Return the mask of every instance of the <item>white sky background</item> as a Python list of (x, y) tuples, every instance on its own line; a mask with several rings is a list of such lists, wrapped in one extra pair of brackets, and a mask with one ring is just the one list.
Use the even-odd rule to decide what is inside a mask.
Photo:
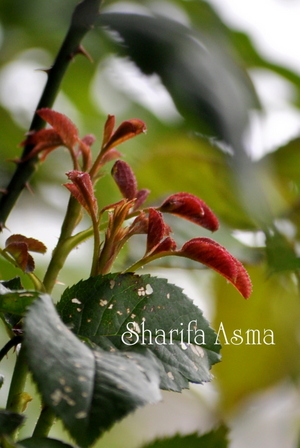
[[(262, 55), (275, 63), (282, 64), (300, 74), (300, 52), (299, 48), (300, 36), (300, 0), (209, 0), (226, 23), (236, 29), (247, 32)], [(288, 105), (293, 93), (293, 87), (276, 76), (266, 77), (260, 71), (253, 74), (253, 79), (267, 113), (259, 125), (255, 122), (252, 141), (252, 150), (258, 156), (283, 144), (300, 134), (300, 114), (298, 110)]]
[(300, 16), (300, 0), (209, 0), (212, 5), (219, 11), (226, 22), (241, 29), (249, 32), (253, 38), (257, 46), (263, 51), (266, 56), (271, 56), (274, 61), (287, 64), (291, 68), (300, 73), (300, 54), (299, 50), (300, 32), (299, 22)]

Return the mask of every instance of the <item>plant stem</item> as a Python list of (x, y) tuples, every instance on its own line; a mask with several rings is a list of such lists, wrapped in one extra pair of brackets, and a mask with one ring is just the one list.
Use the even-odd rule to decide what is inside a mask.
[(21, 335), (17, 335), (10, 339), (6, 344), (0, 351), (0, 360), (1, 362), (5, 355), (6, 356), (10, 349), (21, 343), (23, 338), (22, 337)]
[(77, 225), (80, 219), (81, 211), (81, 206), (72, 195), (69, 200), (68, 206), (64, 221), (62, 225), (61, 232), (57, 245), (55, 248), (50, 262), (43, 281), (45, 289), (50, 295), (57, 279), (59, 273), (62, 268), (67, 257), (70, 251), (66, 250), (65, 243), (71, 236), (74, 229)]
[[(48, 73), (48, 79), (42, 95), (36, 110), (47, 107), (52, 107), (60, 87), (62, 80), (69, 65), (74, 56), (78, 53), (80, 43), (84, 36), (93, 26), (98, 16), (101, 0), (84, 0), (76, 6), (72, 16), (71, 24), (53, 65)], [(0, 201), (0, 231), (4, 228), (8, 216), (21, 192), (32, 175), (36, 171), (38, 164), (38, 157), (36, 156), (18, 164), (16, 168), (15, 172)], [(45, 126), (45, 122), (35, 113), (29, 130), (39, 130)], [(22, 157), (28, 155), (32, 149), (32, 145), (26, 145), (23, 151)]]
[(100, 247), (100, 235), (99, 224), (97, 219), (93, 219), (93, 225), (94, 243), (93, 258), (90, 277), (91, 276), (93, 276), (97, 275), (97, 270), (99, 257)]
[(50, 430), (54, 423), (56, 417), (52, 410), (47, 406), (43, 406), (41, 413), (36, 425), (32, 436), (35, 437), (46, 437), (49, 433)]
[(134, 272), (139, 269), (143, 267), (144, 265), (149, 263), (157, 259), (167, 256), (172, 256), (176, 255), (180, 256), (180, 254), (173, 251), (164, 251), (156, 254), (151, 255), (151, 254), (142, 258), (130, 266), (130, 267), (123, 271), (123, 273), (132, 272)]
[(26, 359), (24, 351), (24, 347), (22, 346), (17, 357), (13, 375), (11, 382), (7, 401), (7, 405), (6, 409), (13, 412), (20, 413), (22, 412), (23, 408), (22, 394), (24, 389), (27, 375), (28, 371)]

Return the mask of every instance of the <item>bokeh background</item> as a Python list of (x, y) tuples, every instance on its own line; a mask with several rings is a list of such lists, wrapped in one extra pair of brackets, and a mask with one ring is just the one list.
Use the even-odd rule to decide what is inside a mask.
[[(204, 199), (220, 219), (220, 229), (213, 237), (246, 265), (253, 283), (253, 295), (246, 302), (223, 278), (190, 262), (163, 259), (143, 271), (167, 278), (181, 287), (197, 303), (216, 330), (223, 324), (226, 334), (221, 334), (223, 362), (213, 367), (214, 381), (210, 384), (195, 386), (181, 394), (165, 393), (163, 403), (139, 410), (118, 424), (97, 443), (97, 447), (139, 447), (158, 436), (206, 432), (222, 423), (229, 426), (230, 448), (296, 448), (300, 446), (300, 329), (299, 275), (300, 91), (299, 25), (300, 2), (296, 0), (198, 0), (122, 1), (104, 1), (103, 10), (171, 19), (176, 21), (170, 32), (160, 33), (161, 27), (150, 30), (150, 41), (144, 40), (143, 23), (124, 30), (118, 22), (115, 26), (131, 44), (130, 50), (118, 47), (106, 29), (97, 26), (83, 42), (94, 63), (79, 55), (70, 66), (54, 108), (70, 117), (78, 126), (81, 136), (92, 132), (97, 138), (94, 150), (100, 147), (103, 125), (108, 114), (116, 115), (117, 122), (134, 117), (146, 121), (148, 133), (122, 145), (123, 158), (134, 168), (140, 188), (150, 188), (149, 205), (158, 203), (169, 194), (186, 190)], [(0, 188), (5, 188), (14, 169), (12, 160), (22, 153), (19, 145), (28, 129), (46, 78), (45, 70), (51, 65), (66, 32), (76, 1), (16, 0), (0, 0)], [(71, 168), (68, 154), (61, 150), (51, 154), (31, 180), (29, 190), (23, 193), (7, 222), (7, 228), (0, 236), (2, 246), (12, 232), (40, 239), (49, 247), (46, 255), (36, 257), (37, 274), (42, 277), (58, 237), (68, 194), (62, 185), (66, 180), (65, 172)], [(69, 257), (54, 293), (56, 301), (66, 287), (89, 275), (91, 248), (87, 241)], [(211, 235), (191, 224), (172, 219), (169, 223), (179, 244), (193, 237)], [(97, 187), (97, 196), (102, 206), (119, 200), (119, 193), (108, 171)], [(122, 254), (114, 269), (130, 264), (143, 249), (144, 240), (138, 237)], [(16, 356), (11, 352), (0, 367), (7, 380), (0, 392), (0, 407), (5, 406), (10, 371)], [(188, 45), (185, 52), (179, 51), (181, 25), (193, 30), (198, 50)], [(28, 419), (33, 422), (40, 411), (34, 385), (28, 382), (28, 391), (34, 398), (28, 408)], [(0, 259), (0, 279), (5, 280), (22, 274)], [(262, 337), (247, 344), (246, 331), (254, 328)], [(272, 330), (275, 344), (268, 345), (263, 342), (264, 329)], [(236, 345), (230, 340), (236, 329), (245, 337), (241, 344)], [(67, 437), (58, 422), (51, 435)], [(0, 345), (4, 345), (7, 338), (2, 328)], [(160, 38), (162, 43), (162, 52), (153, 46)], [(208, 112), (203, 118), (203, 108), (209, 104)], [(29, 287), (28, 279), (22, 277), (24, 285)], [(207, 63), (206, 50), (211, 56)], [(22, 435), (29, 436), (25, 427)], [(83, 219), (82, 228), (88, 225)]]

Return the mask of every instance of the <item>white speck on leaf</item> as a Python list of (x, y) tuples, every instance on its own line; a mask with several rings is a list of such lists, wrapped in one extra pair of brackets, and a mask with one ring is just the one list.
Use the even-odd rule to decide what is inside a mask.
[(66, 393), (71, 393), (72, 392), (72, 388), (70, 386), (66, 386), (65, 385), (64, 390)]
[(75, 298), (74, 298), (70, 301), (73, 303), (81, 305), (82, 303), (79, 299)]
[(83, 310), (80, 308), (76, 308), (77, 311), (80, 312)]
[(113, 309), (114, 304), (110, 304), (108, 307), (108, 309)]
[(85, 411), (81, 411), (77, 413), (76, 412), (75, 417), (78, 419), (82, 419), (87, 417), (87, 413)]
[(123, 315), (123, 312), (119, 311), (116, 312), (116, 313), (121, 316)]
[(144, 287), (142, 287), (137, 290), (139, 291), (137, 291), (139, 296), (145, 296), (146, 292)]
[(199, 370), (198, 366), (193, 362), (192, 363), (194, 368), (197, 372)]
[(108, 301), (103, 299), (101, 299), (99, 303), (101, 305), (99, 306), (103, 306), (107, 305)]
[(113, 280), (110, 280), (110, 289), (113, 289), (115, 287), (115, 283), (117, 283)]
[(149, 284), (147, 284), (146, 287), (146, 293), (147, 295), (151, 295), (153, 293), (153, 289), (151, 285)]
[(141, 331), (140, 327), (138, 323), (134, 321), (133, 323), (133, 327), (134, 329), (137, 333), (141, 333)]
[(78, 377), (78, 381), (82, 382), (86, 382), (87, 380), (87, 378), (85, 376), (81, 375)]
[(167, 374), (170, 379), (174, 380), (174, 377), (171, 371), (170, 370)]
[(201, 346), (197, 345), (191, 344), (191, 348), (192, 350), (196, 355), (201, 357), (202, 358), (203, 358), (205, 353), (204, 352), (203, 348)]
[(61, 390), (60, 389), (56, 389), (50, 396), (50, 397), (52, 400), (52, 402), (53, 406), (57, 406), (60, 402), (63, 397), (63, 394)]

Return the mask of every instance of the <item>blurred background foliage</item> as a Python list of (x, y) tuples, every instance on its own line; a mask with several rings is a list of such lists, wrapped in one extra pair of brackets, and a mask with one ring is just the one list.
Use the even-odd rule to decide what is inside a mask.
[[(149, 205), (158, 203), (169, 194), (185, 190), (204, 199), (220, 219), (221, 229), (212, 237), (244, 262), (252, 278), (254, 295), (246, 303), (222, 278), (185, 261), (162, 259), (148, 272), (167, 277), (184, 288), (201, 308), (216, 330), (222, 321), (229, 341), (236, 328), (245, 336), (248, 329), (273, 330), (275, 345), (257, 344), (228, 344), (221, 333), (223, 361), (212, 370), (215, 377), (213, 384), (195, 387), (181, 395), (164, 394), (164, 403), (137, 412), (116, 426), (97, 446), (138, 447), (144, 442), (167, 434), (210, 431), (220, 421), (229, 424), (230, 447), (297, 447), (300, 422), (300, 403), (299, 384), (300, 370), (299, 238), (300, 136), (284, 143), (281, 147), (257, 148), (253, 136), (253, 124), (262, 122), (266, 113), (256, 82), (258, 74), (292, 89), (288, 105), (296, 110), (300, 108), (300, 74), (261, 55), (246, 33), (229, 28), (210, 3), (199, 0), (138, 1), (104, 1), (99, 25), (86, 36), (83, 43), (94, 63), (81, 56), (76, 57), (66, 75), (54, 109), (67, 115), (76, 123), (82, 136), (92, 132), (97, 138), (94, 148), (96, 154), (101, 142), (103, 125), (108, 114), (115, 114), (118, 122), (134, 117), (145, 120), (148, 133), (124, 144), (121, 149), (125, 159), (134, 168), (140, 188), (150, 188)], [(5, 188), (15, 166), (7, 160), (20, 156), (19, 144), (24, 138), (46, 79), (44, 70), (50, 66), (63, 39), (76, 1), (2, 0), (0, 4), (0, 114), (1, 132), (0, 155), (0, 188)], [(36, 257), (37, 273), (41, 276), (57, 239), (68, 196), (61, 184), (66, 181), (65, 172), (70, 169), (68, 156), (62, 149), (51, 155), (30, 181), (30, 191), (25, 191), (10, 216), (1, 238), (2, 245), (11, 232), (38, 238), (48, 246), (48, 255)], [(65, 287), (89, 275), (90, 246), (87, 242), (70, 257), (55, 293), (57, 299)], [(101, 206), (119, 200), (119, 192), (108, 174), (97, 184), (97, 195)], [(179, 244), (195, 236), (211, 236), (193, 225), (173, 219), (169, 221)], [(143, 251), (144, 238), (137, 238), (122, 254), (115, 269), (134, 260), (135, 254)], [(8, 279), (21, 274), (0, 259), (0, 279)], [(14, 360), (12, 354), (1, 367), (6, 376)], [(39, 405), (35, 399), (28, 417), (34, 419)], [(6, 387), (1, 390), (1, 406), (6, 402)], [(62, 431), (58, 425), (52, 434)]]

